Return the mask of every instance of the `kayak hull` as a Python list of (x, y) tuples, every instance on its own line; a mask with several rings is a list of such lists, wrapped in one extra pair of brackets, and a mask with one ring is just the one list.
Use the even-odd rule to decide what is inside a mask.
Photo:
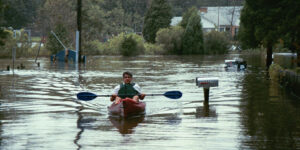
[(115, 104), (114, 102), (111, 106), (108, 107), (109, 115), (115, 117), (113, 116), (125, 118), (137, 116), (145, 115), (145, 110), (146, 104), (143, 102), (137, 102), (129, 98), (125, 98), (127, 99), (122, 99), (119, 103)]

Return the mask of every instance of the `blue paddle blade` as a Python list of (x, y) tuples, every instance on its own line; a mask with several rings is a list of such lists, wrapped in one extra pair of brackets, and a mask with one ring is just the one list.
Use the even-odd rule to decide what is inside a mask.
[(81, 92), (77, 94), (77, 98), (80, 100), (87, 101), (89, 101), (94, 99), (98, 96), (94, 94), (89, 92)]
[(169, 91), (163, 94), (166, 98), (167, 97), (173, 99), (178, 99), (182, 97), (182, 93), (179, 91)]

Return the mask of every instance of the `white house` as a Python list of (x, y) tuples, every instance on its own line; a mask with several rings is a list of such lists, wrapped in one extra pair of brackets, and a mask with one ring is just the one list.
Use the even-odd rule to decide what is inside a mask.
[[(212, 30), (225, 31), (230, 31), (231, 28), (232, 36), (235, 36), (238, 31), (240, 22), (240, 16), (242, 8), (242, 6), (229, 6), (227, 7), (204, 7), (199, 9), (199, 13), (197, 14), (201, 15), (201, 19), (202, 27), (204, 32), (208, 32)], [(172, 17), (171, 25), (173, 26), (179, 24), (182, 19), (182, 17), (174, 17), (173, 19)]]

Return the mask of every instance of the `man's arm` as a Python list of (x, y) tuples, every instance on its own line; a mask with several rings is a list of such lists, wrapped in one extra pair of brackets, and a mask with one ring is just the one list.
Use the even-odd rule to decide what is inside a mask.
[(119, 85), (115, 87), (110, 98), (110, 101), (114, 101), (116, 98), (120, 89), (120, 85)]
[(136, 84), (133, 86), (135, 90), (139, 93), (139, 97), (142, 101), (146, 95), (145, 94), (141, 92), (141, 88), (140, 87), (138, 84)]

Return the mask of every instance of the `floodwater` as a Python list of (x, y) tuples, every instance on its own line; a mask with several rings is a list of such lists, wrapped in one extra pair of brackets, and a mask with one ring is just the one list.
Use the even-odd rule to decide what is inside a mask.
[[(40, 67), (31, 59), (17, 59), (15, 68), (22, 63), (26, 68), (4, 71), (7, 65), (11, 65), (11, 60), (0, 59), (0, 90), (0, 149), (4, 150), (33, 149), (62, 149), (67, 150), (112, 149), (158, 149), (162, 150), (169, 149), (209, 150), (258, 149), (300, 149), (300, 99), (281, 86), (268, 80), (266, 70), (264, 66), (264, 61), (259, 55), (233, 55), (211, 56), (144, 56), (133, 58), (127, 58), (112, 56), (103, 56), (87, 57), (87, 64), (77, 67), (72, 64), (52, 64), (48, 58), (39, 58)], [(134, 82), (139, 83), (144, 93), (153, 94), (162, 94), (167, 91), (178, 90), (183, 93), (183, 97), (176, 100), (161, 96), (149, 96), (145, 98), (146, 105), (146, 116), (123, 120), (108, 117), (107, 106), (111, 105), (108, 97), (100, 97), (88, 102), (77, 100), (75, 95), (79, 92), (88, 91), (100, 95), (111, 94), (113, 87), (119, 84), (122, 80), (122, 71), (131, 71), (134, 75)], [(204, 104), (203, 89), (196, 87), (195, 77), (215, 77), (219, 79), (219, 86), (210, 88), (210, 95), (209, 104)], [(249, 63), (246, 71), (224, 70), (224, 60), (235, 57), (243, 58)]]

